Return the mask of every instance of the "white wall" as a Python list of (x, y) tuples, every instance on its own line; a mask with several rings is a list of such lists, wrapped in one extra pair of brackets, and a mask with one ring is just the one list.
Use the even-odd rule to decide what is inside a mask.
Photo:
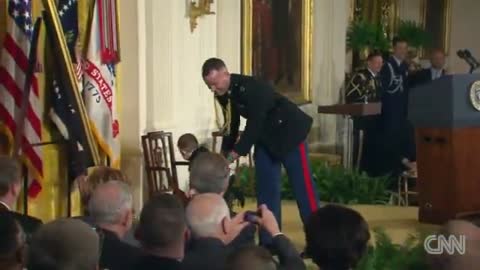
[(479, 35), (480, 17), (478, 14), (480, 10), (480, 1), (476, 0), (452, 0), (452, 17), (450, 43), (450, 53), (448, 58), (449, 68), (452, 73), (463, 73), (468, 72), (469, 68), (467, 64), (463, 60), (458, 58), (456, 54), (456, 50), (468, 48), (477, 59), (480, 59), (480, 33)]
[[(201, 78), (201, 64), (209, 57), (222, 57), (233, 72), (240, 72), (240, 1), (214, 1), (213, 10), (218, 14), (205, 16), (198, 19), (198, 25), (192, 34), (187, 13), (187, 0), (137, 0), (120, 0), (120, 32), (122, 51), (121, 82), (122, 168), (134, 183), (135, 199), (137, 206), (142, 202), (143, 173), (140, 137), (144, 132), (159, 130), (172, 131), (175, 141), (182, 133), (189, 132), (196, 134), (201, 142), (209, 139), (212, 131), (216, 129), (212, 94), (205, 86)], [(186, 171), (180, 171), (180, 180), (186, 180)]]
[(350, 10), (350, 1), (346, 0), (339, 0), (333, 1), (323, 0), (321, 1), (314, 1), (313, 20), (312, 69), (312, 104), (302, 107), (309, 115), (313, 116), (315, 120), (313, 129), (310, 135), (314, 144), (319, 144), (322, 146), (334, 146), (342, 143), (341, 140), (342, 124), (338, 117), (329, 115), (319, 115), (317, 112), (318, 105), (330, 105), (338, 103), (341, 89), (343, 84), (346, 68), (346, 37), (346, 31), (348, 23), (348, 18)]

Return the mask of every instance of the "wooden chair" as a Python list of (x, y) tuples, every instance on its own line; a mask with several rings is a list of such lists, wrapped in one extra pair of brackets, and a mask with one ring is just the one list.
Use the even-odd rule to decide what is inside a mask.
[(150, 132), (142, 136), (142, 144), (144, 155), (145, 170), (147, 175), (147, 182), (149, 196), (151, 197), (158, 193), (172, 193), (179, 197), (183, 202), (187, 201), (186, 195), (179, 187), (178, 181), (177, 166), (188, 166), (189, 162), (177, 162), (175, 159), (174, 145), (171, 132), (157, 131), (155, 132)]
[(398, 205), (410, 206), (409, 205), (409, 196), (412, 195), (417, 196), (419, 193), (413, 190), (409, 187), (409, 180), (414, 179), (415, 181), (417, 180), (417, 176), (415, 175), (411, 175), (411, 174), (407, 172), (403, 172), (398, 178), (397, 184), (398, 194)]

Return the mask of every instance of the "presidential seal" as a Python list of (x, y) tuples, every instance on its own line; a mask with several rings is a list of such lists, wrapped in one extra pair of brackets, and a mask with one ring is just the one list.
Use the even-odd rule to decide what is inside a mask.
[(480, 80), (476, 80), (478, 81), (473, 82), (470, 88), (470, 101), (472, 105), (476, 110), (480, 111)]

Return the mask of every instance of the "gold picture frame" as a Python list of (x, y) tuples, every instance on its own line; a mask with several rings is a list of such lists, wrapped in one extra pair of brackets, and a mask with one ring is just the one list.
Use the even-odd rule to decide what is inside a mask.
[(90, 124), (83, 101), (83, 99), (80, 93), (71, 58), (67, 45), (65, 37), (56, 6), (55, 0), (43, 0), (43, 4), (45, 9), (44, 16), (47, 38), (50, 38), (52, 51), (58, 60), (61, 82), (62, 86), (66, 88), (73, 100), (72, 108), (80, 114), (82, 128), (85, 130), (86, 138), (86, 145), (82, 145), (88, 156), (91, 156), (92, 160), (95, 165), (100, 165), (101, 160), (96, 142), (94, 138)]
[[(450, 46), (450, 37), (452, 0), (422, 0), (421, 7), (421, 22), (424, 29), (428, 32), (432, 34), (433, 41), (432, 46), (434, 48), (442, 49), (447, 56), (449, 54)], [(423, 49), (421, 57), (423, 58), (428, 56)]]
[[(292, 55), (288, 56), (277, 53), (278, 57), (290, 58), (295, 64), (291, 67), (287, 67), (282, 79), (275, 78), (276, 76), (269, 76), (268, 80), (271, 80), (277, 90), (291, 100), (298, 104), (303, 104), (311, 102), (311, 78), (312, 44), (313, 0), (242, 0), (242, 32), (241, 69), (243, 74), (258, 76), (259, 71), (254, 66), (254, 53), (254, 44), (260, 43), (255, 40), (257, 35), (254, 36), (254, 29), (258, 31), (259, 26), (254, 24), (254, 18), (257, 14), (255, 9), (256, 5), (261, 4), (269, 5), (273, 2), (278, 5), (287, 3), (290, 21), (288, 26), (293, 35), (298, 34), (297, 38), (291, 36), (292, 41), (287, 38), (285, 42), (290, 44), (290, 48), (294, 48)], [(277, 70), (280, 70), (283, 62), (287, 61), (284, 67), (288, 65), (288, 60), (277, 60)], [(271, 27), (275, 28), (275, 20), (272, 19), (272, 23)], [(301, 17), (295, 16), (301, 9)], [(297, 11), (292, 16), (292, 10)], [(272, 73), (280, 74), (282, 71)], [(284, 47), (288, 45), (277, 45)], [(286, 28), (281, 30), (287, 31)], [(282, 19), (287, 21), (287, 18)], [(273, 11), (270, 15), (273, 15)]]

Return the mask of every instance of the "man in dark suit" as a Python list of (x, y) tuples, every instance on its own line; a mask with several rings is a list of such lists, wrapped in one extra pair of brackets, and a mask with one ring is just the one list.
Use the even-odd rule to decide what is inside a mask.
[(28, 237), (36, 231), (43, 223), (38, 219), (12, 211), (13, 207), (17, 201), (22, 188), (21, 173), (20, 166), (18, 161), (7, 156), (0, 156), (0, 211), (8, 211), (20, 224)]
[(196, 194), (189, 203), (186, 209), (186, 220), (194, 240), (185, 256), (182, 269), (189, 270), (224, 270), (226, 259), (230, 250), (226, 247), (232, 240), (236, 238), (239, 234), (249, 223), (244, 220), (244, 213), (240, 213), (230, 219), (230, 213), (227, 204), (221, 195), (212, 193)]
[[(228, 161), (221, 155), (217, 153), (208, 152), (206, 153), (201, 153), (191, 164), (192, 168), (190, 172), (190, 196), (193, 196), (197, 194), (214, 193), (224, 196), (225, 193), (229, 185), (229, 181), (230, 170)], [(244, 229), (232, 242), (228, 244), (229, 248), (235, 249), (245, 245), (249, 245), (254, 244), (256, 232), (256, 227), (252, 224)], [(230, 211), (232, 218), (237, 213)]]
[(416, 158), (413, 126), (409, 122), (407, 118), (409, 88), (408, 77), (408, 65), (405, 60), (408, 52), (408, 44), (405, 40), (398, 38), (394, 38), (392, 43), (393, 47), (393, 54), (387, 60), (382, 68), (380, 75), (382, 82), (382, 95), (381, 99), (382, 103), (381, 123), (382, 139), (382, 164), (380, 164), (377, 174), (382, 175), (389, 174), (395, 176), (407, 169), (414, 169)]
[[(250, 269), (265, 269), (288, 270), (293, 269), (298, 270), (307, 269), (300, 255), (290, 240), (284, 235), (280, 231), (278, 223), (273, 214), (265, 205), (261, 205), (258, 210), (258, 216), (252, 218), (252, 221), (264, 228), (273, 238), (273, 243), (271, 249), (272, 254), (264, 248), (255, 246), (245, 247), (233, 252), (227, 261), (227, 269), (237, 270)], [(273, 255), (278, 256), (278, 262), (273, 260)]]
[(428, 83), (445, 75), (445, 53), (440, 49), (433, 49), (430, 54), (430, 60), (431, 66), (428, 68), (422, 69), (418, 71), (411, 75), (409, 79), (411, 87), (416, 87)]
[(188, 237), (188, 232), (185, 220), (185, 212), (182, 204), (174, 195), (166, 194), (161, 194), (149, 200), (142, 210), (139, 224), (136, 231), (136, 235), (140, 241), (145, 254), (133, 265), (131, 269), (146, 270), (154, 269), (173, 270), (180, 269), (181, 261), (184, 256), (185, 244)]
[(112, 270), (123, 269), (129, 269), (134, 262), (141, 256), (141, 250), (128, 244), (121, 240), (131, 228), (133, 219), (133, 206), (132, 195), (129, 187), (126, 183), (119, 181), (110, 181), (97, 186), (90, 198), (88, 206), (90, 220), (95, 227), (102, 240), (100, 263), (100, 267)]
[[(317, 209), (319, 202), (309, 163), (308, 148), (306, 139), (311, 127), (313, 119), (305, 113), (295, 104), (280, 94), (268, 83), (249, 76), (230, 74), (224, 62), (217, 58), (210, 58), (203, 63), (202, 72), (203, 80), (223, 107), (226, 121), (223, 131), (222, 151), (226, 154), (230, 162), (248, 154), (255, 145), (255, 165), (257, 185), (257, 204), (265, 204), (273, 211), (277, 220), (281, 220), (281, 165), (285, 167), (289, 180), (295, 191), (296, 200), (298, 204), (301, 218), (305, 222), (313, 211)], [(248, 120), (244, 131), (237, 142), (240, 119), (240, 115)], [(264, 231), (260, 238), (261, 244), (267, 246), (271, 243), (271, 237)]]

